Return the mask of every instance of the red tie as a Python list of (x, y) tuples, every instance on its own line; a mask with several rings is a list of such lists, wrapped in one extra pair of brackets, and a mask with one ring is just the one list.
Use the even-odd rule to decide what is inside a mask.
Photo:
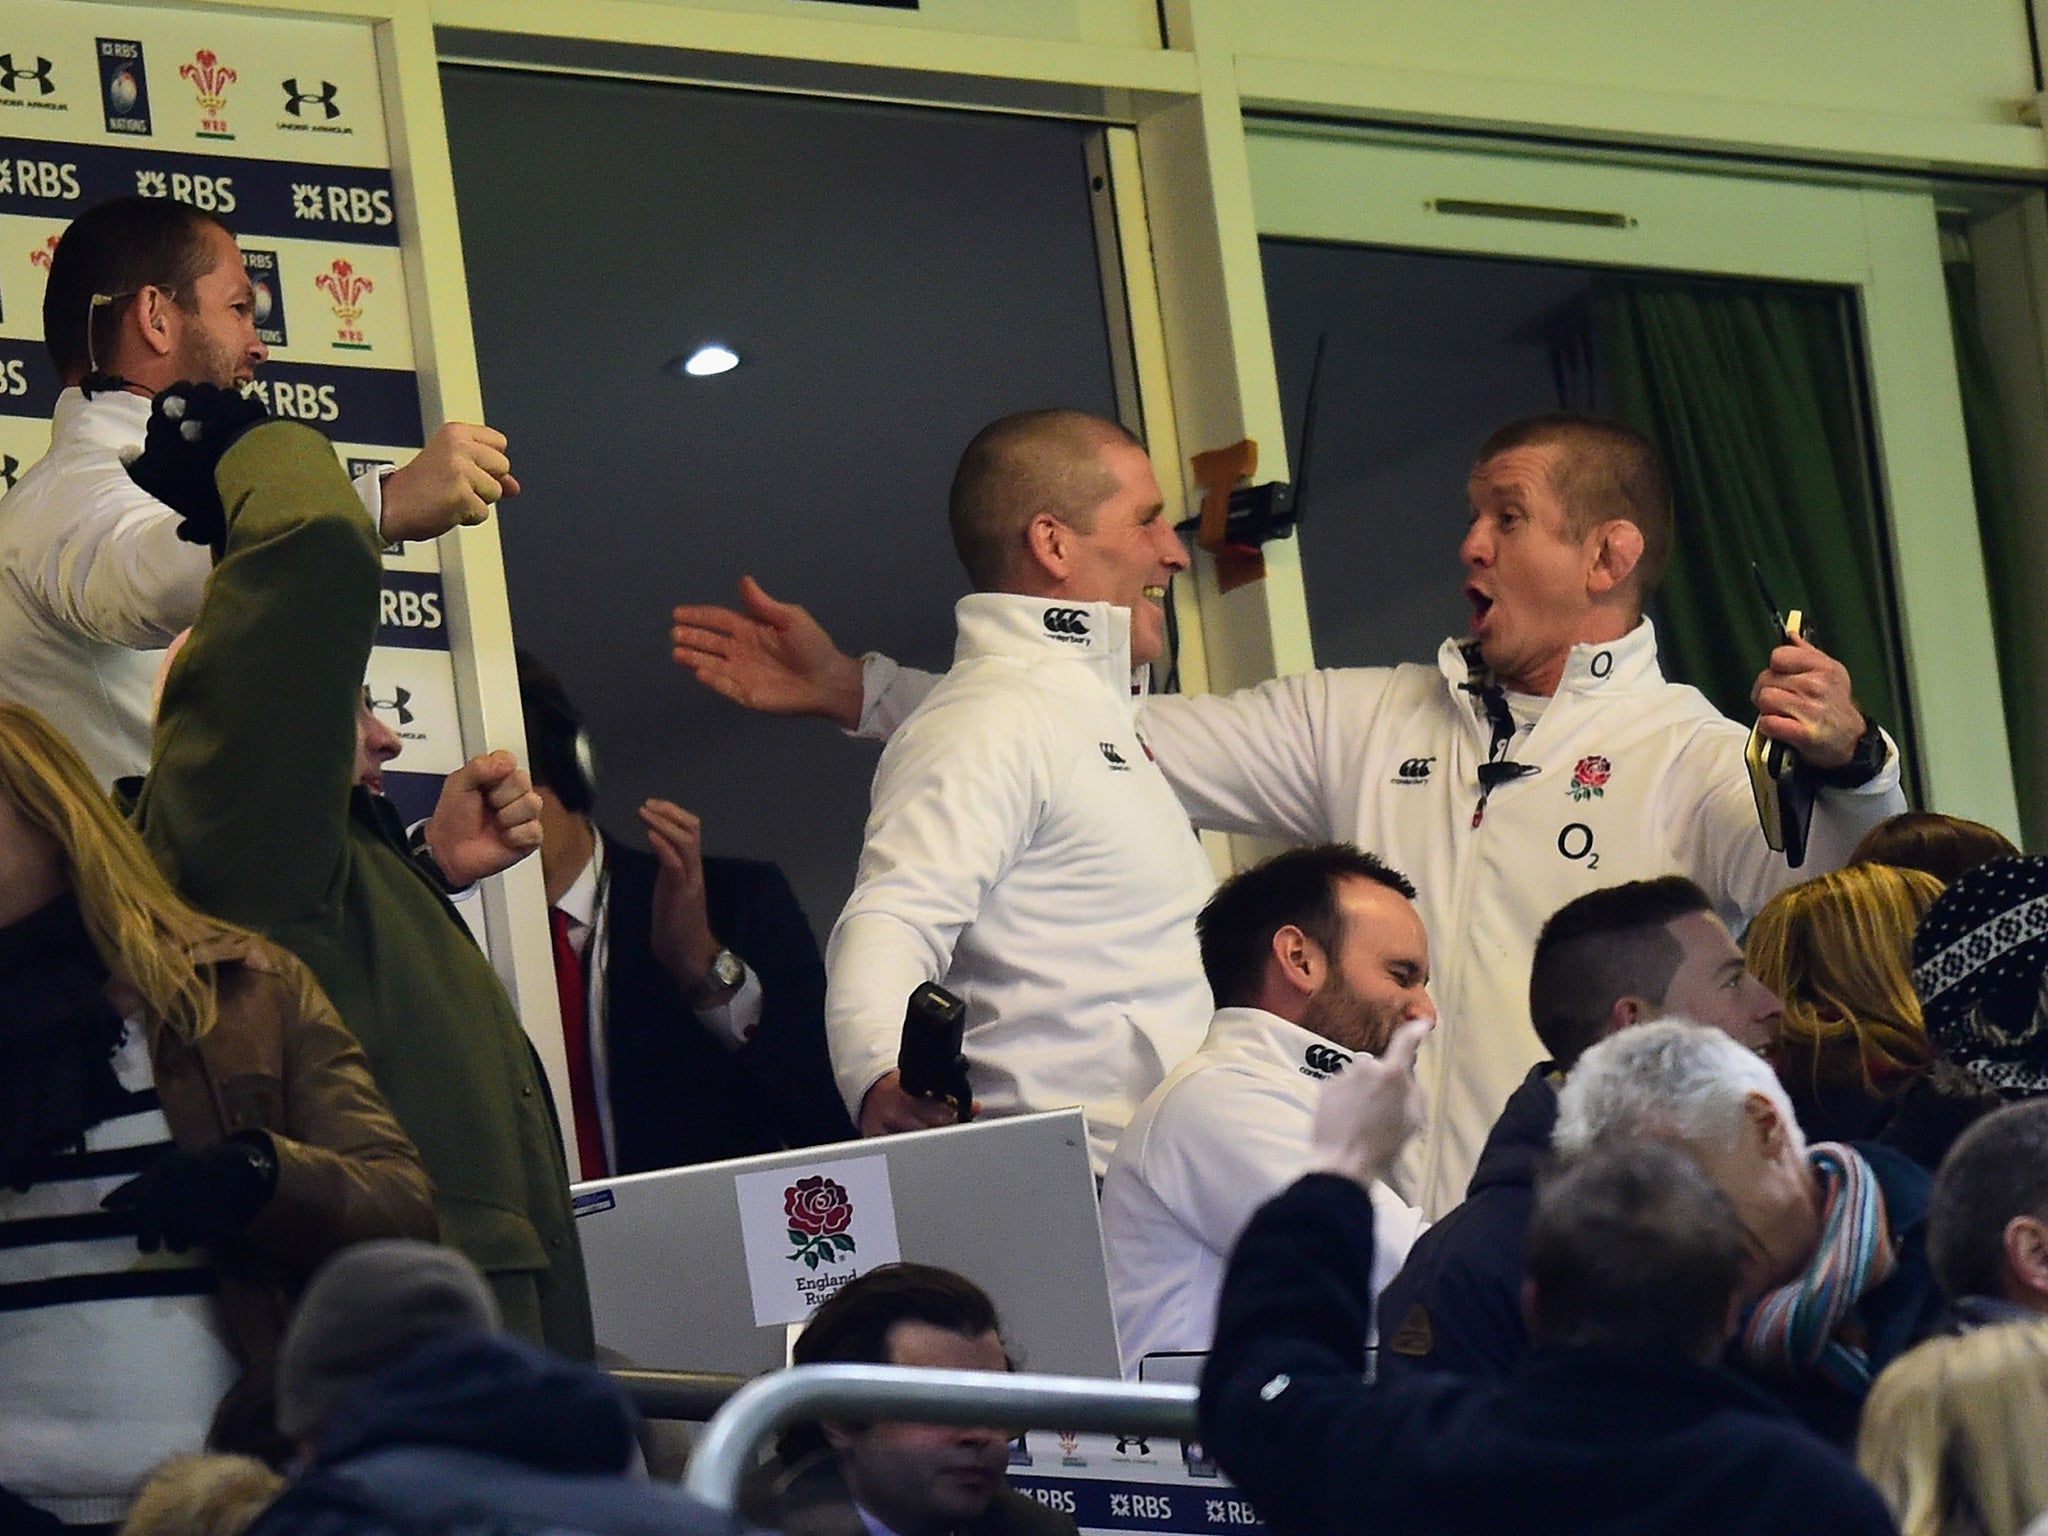
[(554, 962), (579, 1155), (584, 1180), (604, 1177), (608, 1170), (592, 1066), (587, 1015), (585, 974), (582, 960), (569, 940), (569, 916), (558, 908), (550, 911)]

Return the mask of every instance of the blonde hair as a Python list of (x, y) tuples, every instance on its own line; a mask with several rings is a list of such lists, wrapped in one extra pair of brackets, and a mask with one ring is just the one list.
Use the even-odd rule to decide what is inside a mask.
[(1911, 978), (1912, 941), (1919, 919), (1945, 888), (1937, 878), (1919, 871), (1868, 863), (1851, 866), (1779, 892), (1757, 915), (1744, 938), (1748, 969), (1783, 1000), (1780, 1071), (1816, 1092), (1853, 1087), (1881, 1097), (1929, 1068), (1934, 1056)]
[(1858, 1464), (1886, 1501), (1905, 1536), (2020, 1536), (2048, 1507), (2048, 1321), (1994, 1326), (1960, 1337), (1931, 1338), (1901, 1356), (1877, 1378), (1863, 1413), (1857, 1449)]
[(285, 1479), (263, 1463), (248, 1456), (209, 1454), (174, 1458), (160, 1465), (140, 1489), (119, 1536), (241, 1536), (285, 1490)]
[(195, 910), (177, 893), (71, 745), (37, 713), (19, 704), (0, 702), (0, 786), (27, 823), (51, 839), (61, 850), (69, 881), (95, 949), (111, 974), (139, 994), (152, 1019), (189, 1042), (210, 1031), (217, 1017), (217, 1000), (211, 976), (194, 965), (192, 947), (241, 932)]

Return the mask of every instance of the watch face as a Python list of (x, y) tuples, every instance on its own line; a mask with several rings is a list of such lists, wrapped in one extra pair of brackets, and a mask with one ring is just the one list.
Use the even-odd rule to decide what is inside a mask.
[(737, 987), (744, 980), (745, 970), (743, 962), (730, 949), (724, 949), (715, 957), (712, 967), (712, 975), (721, 987)]

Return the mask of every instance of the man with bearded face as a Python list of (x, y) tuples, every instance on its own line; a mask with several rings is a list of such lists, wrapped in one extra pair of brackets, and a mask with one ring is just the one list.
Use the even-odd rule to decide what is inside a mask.
[[(1620, 423), (1560, 414), (1512, 422), (1482, 445), (1468, 487), (1473, 522), (1461, 550), (1474, 617), (1469, 635), (1444, 642), (1436, 665), (1327, 669), (1275, 680), (1231, 695), (1147, 699), (1138, 723), (1183, 808), (1200, 827), (1306, 843), (1342, 838), (1379, 852), (1408, 873), (1441, 961), (1434, 983), (1440, 1018), (1419, 1059), (1430, 1114), (1392, 1181), (1434, 1215), (1460, 1199), (1489, 1129), (1541, 1051), (1522, 990), (1542, 920), (1568, 900), (1604, 885), (1677, 873), (1694, 879), (1732, 929), (1793, 880), (1840, 867), (1864, 831), (1905, 807), (1895, 746), (1856, 706), (1847, 669), (1804, 639), (1775, 648), (1753, 694), (1765, 736), (1794, 748), (1820, 782), (1805, 865), (1795, 872), (1762, 838), (1743, 759), (1747, 728), (1722, 717), (1697, 690), (1664, 681), (1645, 605), (1673, 544), (1669, 481), (1654, 446)], [(929, 684), (884, 658), (846, 658), (806, 613), (747, 586), (745, 613), (701, 606), (676, 610), (675, 656), (707, 685), (755, 709), (823, 715), (865, 735), (886, 736)]]
[[(1134, 1376), (1145, 1354), (1207, 1351), (1227, 1256), (1254, 1213), (1306, 1170), (1318, 1087), (1359, 1054), (1378, 1055), (1403, 1022), (1434, 1017), (1428, 994), (1429, 945), (1406, 878), (1348, 844), (1292, 849), (1232, 878), (1217, 891), (1196, 921), (1204, 967), (1218, 1007), (1205, 1041), (1141, 1106), (1112, 1156), (1102, 1196), (1103, 1236), (1125, 1374)], [(1375, 1184), (1375, 1294), (1394, 1276), (1424, 1223), (1383, 1184)]]

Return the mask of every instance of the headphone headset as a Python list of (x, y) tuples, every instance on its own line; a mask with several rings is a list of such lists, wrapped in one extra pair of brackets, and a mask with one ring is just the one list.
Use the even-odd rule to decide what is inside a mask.
[(596, 797), (596, 774), (592, 740), (559, 681), (530, 654), (521, 649), (516, 654), (520, 692), (532, 774), (536, 784), (551, 789), (567, 810), (587, 816), (593, 810)]

